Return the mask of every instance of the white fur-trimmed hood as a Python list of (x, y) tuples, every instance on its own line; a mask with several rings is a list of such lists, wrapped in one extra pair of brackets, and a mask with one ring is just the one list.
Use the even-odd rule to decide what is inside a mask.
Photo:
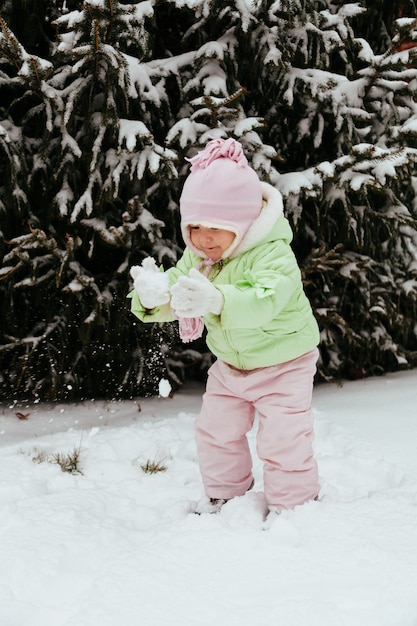
[(268, 183), (261, 182), (263, 201), (263, 205), (260, 214), (254, 221), (240, 242), (237, 243), (230, 254), (225, 253), (225, 257), (233, 258), (252, 248), (260, 242), (272, 229), (279, 218), (283, 213), (283, 202), (281, 194), (277, 189)]

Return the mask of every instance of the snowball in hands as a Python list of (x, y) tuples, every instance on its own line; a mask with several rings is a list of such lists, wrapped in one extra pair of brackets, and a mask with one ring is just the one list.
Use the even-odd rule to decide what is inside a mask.
[(168, 275), (158, 269), (156, 265), (155, 260), (151, 257), (147, 257), (142, 262), (141, 266), (134, 266), (130, 269), (130, 273), (134, 281), (134, 287), (143, 306), (147, 309), (151, 309), (159, 305), (168, 303), (170, 299), (169, 286), (169, 279)]
[(189, 276), (181, 276), (176, 283), (171, 289), (171, 306), (179, 317), (196, 317), (203, 316), (210, 312), (219, 316), (223, 308), (224, 302), (222, 293), (202, 274), (194, 268), (189, 271)]

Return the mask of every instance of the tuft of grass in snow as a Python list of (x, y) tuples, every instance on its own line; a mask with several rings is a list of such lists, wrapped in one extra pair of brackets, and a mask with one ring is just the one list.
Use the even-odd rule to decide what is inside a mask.
[(49, 456), (45, 451), (39, 451), (35, 449), (35, 453), (32, 457), (32, 461), (37, 464), (48, 462)]
[(156, 460), (149, 460), (142, 464), (140, 466), (143, 471), (148, 474), (154, 474), (159, 472), (163, 472), (167, 471), (167, 467), (160, 461)]
[(80, 467), (81, 444), (71, 452), (66, 453), (58, 452), (51, 454), (44, 451), (39, 451), (35, 450), (35, 453), (31, 460), (35, 463), (53, 463), (59, 465), (63, 472), (73, 474), (83, 474)]
[(73, 474), (83, 474), (79, 466), (81, 450), (80, 445), (78, 448), (74, 448), (72, 452), (64, 454), (65, 453), (58, 452), (52, 455), (52, 461), (58, 464), (63, 472)]

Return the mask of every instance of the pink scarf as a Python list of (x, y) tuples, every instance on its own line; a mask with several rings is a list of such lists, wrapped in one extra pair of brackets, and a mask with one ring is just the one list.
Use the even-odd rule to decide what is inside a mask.
[[(204, 329), (204, 322), (202, 317), (194, 317), (186, 318), (177, 316), (179, 323), (179, 331), (181, 339), (184, 343), (187, 343), (195, 340), (201, 337)], [(205, 267), (203, 275), (207, 277), (210, 272), (213, 265), (216, 261), (209, 259), (201, 261), (197, 268), (198, 271)]]

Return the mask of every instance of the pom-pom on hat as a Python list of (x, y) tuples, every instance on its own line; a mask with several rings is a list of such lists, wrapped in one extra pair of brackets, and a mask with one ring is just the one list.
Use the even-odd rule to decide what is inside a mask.
[(223, 258), (227, 257), (239, 244), (253, 222), (258, 216), (262, 207), (262, 194), (261, 183), (255, 171), (249, 166), (240, 143), (231, 138), (225, 140), (219, 138), (209, 141), (205, 148), (191, 159), (191, 171), (185, 182), (180, 200), (181, 228), (185, 244), (200, 257), (205, 255), (193, 246), (190, 236), (189, 226), (198, 225), (232, 231), (236, 236), (230, 248), (223, 253)]

